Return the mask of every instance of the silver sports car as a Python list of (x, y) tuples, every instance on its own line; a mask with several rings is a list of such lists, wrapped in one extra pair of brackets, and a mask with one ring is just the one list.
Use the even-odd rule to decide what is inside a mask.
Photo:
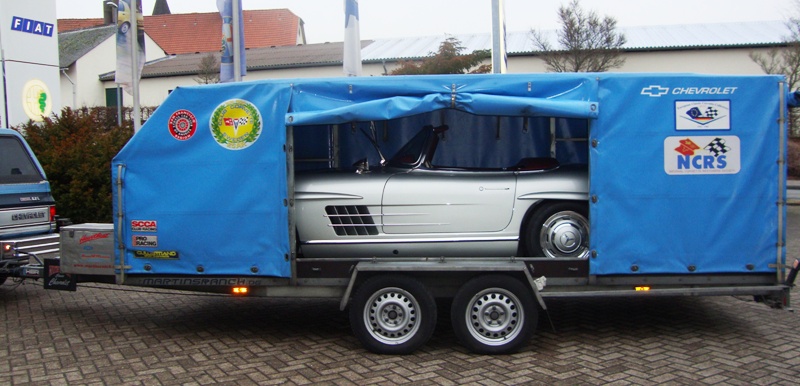
[(478, 256), (528, 256), (554, 258), (585, 258), (588, 254), (589, 224), (587, 218), (588, 179), (586, 166), (560, 165), (554, 158), (524, 158), (514, 165), (501, 168), (465, 168), (437, 164), (436, 151), (448, 126), (426, 126), (379, 169), (371, 170), (362, 161), (355, 172), (321, 172), (297, 173), (295, 193), (298, 239), (303, 257), (455, 257)]

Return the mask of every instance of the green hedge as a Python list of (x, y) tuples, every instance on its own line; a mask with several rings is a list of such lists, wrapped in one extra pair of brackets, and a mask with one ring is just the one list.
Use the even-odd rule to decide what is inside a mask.
[(111, 178), (110, 164), (112, 159), (127, 142), (133, 134), (130, 120), (120, 127), (116, 124), (116, 109), (98, 108), (72, 110), (66, 107), (59, 116), (55, 115), (41, 123), (30, 122), (16, 128), (26, 139), (42, 165), (51, 184), (59, 216), (71, 219), (73, 223), (99, 222), (112, 223)]

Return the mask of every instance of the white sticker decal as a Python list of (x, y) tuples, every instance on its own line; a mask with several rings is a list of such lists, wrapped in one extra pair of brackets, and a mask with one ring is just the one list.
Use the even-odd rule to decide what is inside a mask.
[(675, 101), (675, 116), (676, 130), (730, 130), (730, 101)]
[(154, 236), (134, 235), (132, 238), (132, 247), (158, 247), (158, 237)]
[(667, 174), (674, 175), (723, 174), (735, 174), (739, 172), (741, 150), (739, 137), (735, 136), (679, 136), (675, 137), (667, 137), (664, 141), (664, 169)]

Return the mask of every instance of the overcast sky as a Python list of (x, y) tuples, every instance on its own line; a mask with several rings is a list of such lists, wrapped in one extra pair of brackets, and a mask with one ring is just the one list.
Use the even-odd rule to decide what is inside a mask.
[[(361, 39), (423, 36), (470, 33), (489, 33), (491, 28), (491, 0), (359, 0)], [(582, 8), (596, 10), (599, 14), (616, 17), (619, 26), (695, 24), (748, 21), (785, 20), (789, 15), (800, 14), (792, 0), (581, 0)], [(286, 8), (304, 20), (307, 43), (343, 41), (344, 10), (342, 0), (243, 0), (243, 9), (265, 9)], [(532, 29), (552, 29), (558, 26), (556, 13), (559, 6), (570, 0), (505, 0), (507, 31), (526, 31)], [(57, 18), (79, 18), (102, 17), (102, 0), (57, 0)], [(172, 13), (216, 12), (216, 0), (167, 0)], [(145, 15), (151, 14), (156, 0), (142, 0)]]

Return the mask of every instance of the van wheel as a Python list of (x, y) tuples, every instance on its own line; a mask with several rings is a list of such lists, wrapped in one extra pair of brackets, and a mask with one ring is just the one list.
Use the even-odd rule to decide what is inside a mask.
[(538, 323), (538, 311), (530, 290), (518, 280), (504, 275), (479, 276), (464, 284), (457, 293), (452, 303), (451, 316), (454, 332), (461, 344), (477, 354), (509, 354), (517, 351), (528, 342)]
[(556, 202), (546, 204), (536, 210), (526, 223), (524, 237), (525, 246), (529, 256), (534, 257), (565, 258), (587, 258), (589, 253), (589, 236), (590, 226), (588, 220), (586, 204), (575, 202)]
[(422, 283), (409, 277), (394, 275), (390, 276), (376, 276), (369, 279), (360, 286), (354, 295), (349, 314), (351, 326), (354, 334), (364, 347), (372, 352), (380, 354), (409, 354), (425, 344), (433, 334), (437, 316), (435, 300)]

